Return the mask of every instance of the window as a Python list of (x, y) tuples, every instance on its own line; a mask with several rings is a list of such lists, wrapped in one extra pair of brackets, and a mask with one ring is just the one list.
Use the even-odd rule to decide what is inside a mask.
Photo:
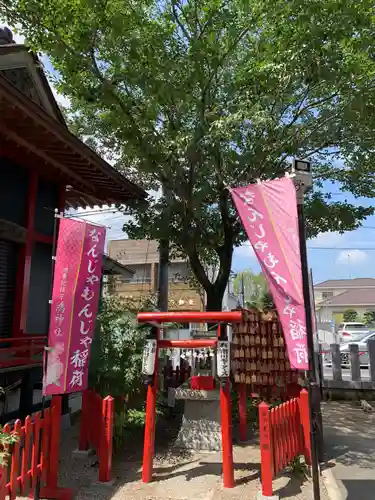
[(322, 298), (323, 300), (327, 300), (333, 297), (333, 292), (322, 292)]

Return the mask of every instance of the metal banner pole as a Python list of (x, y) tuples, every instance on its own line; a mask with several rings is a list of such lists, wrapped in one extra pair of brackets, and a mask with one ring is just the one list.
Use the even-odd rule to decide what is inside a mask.
[[(59, 209), (55, 209), (54, 218), (53, 236), (52, 247), (52, 262), (51, 269), (50, 292), (49, 308), (51, 316), (52, 302), (53, 282), (54, 278), (54, 274), (56, 259), (57, 233), (57, 226), (59, 217), (58, 210)], [(42, 455), (43, 429), (43, 422), (45, 407), (45, 396), (43, 393), (42, 398), (42, 405), (41, 414), (42, 424), (40, 430), (39, 439), (38, 460), (38, 464), (40, 463)], [(34, 491), (34, 500), (40, 500), (41, 483), (42, 469), (37, 474), (37, 478), (36, 485)], [(48, 360), (48, 343), (45, 349), (44, 354), (43, 365), (43, 385), (46, 373)]]
[(297, 197), (297, 206), (300, 252), (302, 276), (303, 295), (306, 319), (306, 327), (309, 369), (307, 373), (308, 381), (309, 414), (310, 420), (311, 465), (313, 488), (313, 500), (320, 500), (320, 476), (316, 429), (318, 416), (316, 410), (317, 406), (320, 405), (320, 392), (317, 382), (314, 349), (314, 336), (312, 316), (312, 305), (310, 293), (309, 272), (308, 268), (306, 238), (306, 231), (303, 205), (304, 195), (304, 191), (312, 186), (311, 166), (309, 161), (294, 160), (293, 164), (292, 173), (296, 185)]

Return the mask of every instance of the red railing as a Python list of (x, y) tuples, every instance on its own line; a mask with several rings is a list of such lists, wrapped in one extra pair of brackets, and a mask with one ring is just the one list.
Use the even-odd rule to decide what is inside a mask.
[(259, 405), (260, 449), (261, 447), (261, 469), (262, 491), (264, 496), (273, 496), (272, 479), (297, 457), (304, 455), (307, 464), (311, 465), (310, 427), (308, 394), (306, 390), (302, 390), (298, 398), (294, 398), (272, 409), (264, 402)]
[(4, 338), (0, 338), (0, 370), (20, 366), (28, 366), (33, 365), (37, 366), (41, 364), (43, 360), (43, 355), (44, 349), (47, 343), (47, 336), (30, 336), (26, 335), (22, 337)]
[(82, 409), (80, 427), (79, 444), (78, 451), (87, 451), (91, 448), (95, 449), (96, 454), (99, 459), (99, 482), (109, 482), (111, 478), (113, 443), (114, 409), (114, 400), (110, 395), (103, 399), (97, 393), (89, 389), (83, 392), (82, 399)]
[(43, 417), (39, 411), (32, 417), (28, 416), (23, 425), (21, 421), (17, 420), (13, 427), (8, 424), (3, 427), (3, 433), (14, 434), (18, 436), (17, 442), (10, 447), (10, 468), (0, 467), (0, 500), (6, 499), (13, 500), (19, 495), (33, 494), (39, 475), (41, 479), (41, 487), (40, 496), (44, 498), (68, 500), (72, 499), (72, 490), (58, 488), (58, 473), (60, 438), (61, 402), (61, 396), (54, 396), (52, 402), (51, 408), (45, 410)]
[(164, 379), (164, 390), (168, 390), (168, 386), (169, 387), (175, 388), (182, 384), (190, 378), (191, 374), (191, 368), (190, 366), (186, 368), (181, 366), (181, 368), (177, 366), (175, 370), (171, 365), (170, 367), (164, 367), (163, 373)]

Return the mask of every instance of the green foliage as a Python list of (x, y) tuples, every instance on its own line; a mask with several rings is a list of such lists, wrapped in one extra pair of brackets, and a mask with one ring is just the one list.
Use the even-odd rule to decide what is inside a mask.
[(263, 273), (255, 274), (250, 270), (246, 270), (237, 274), (234, 280), (234, 289), (236, 294), (244, 292), (244, 299), (245, 307), (250, 308), (256, 308), (260, 310), (269, 311), (274, 310), (275, 308), (274, 302), (271, 294), (270, 294), (266, 280)]
[[(3, 430), (2, 426), (0, 426), (0, 466), (4, 466), (8, 465), (9, 454), (8, 450), (10, 446), (19, 440), (19, 436), (13, 433), (9, 434), (8, 433), (4, 433)], [(0, 393), (3, 393), (3, 389), (4, 388), (0, 387)]]
[(266, 280), (263, 273), (255, 274), (250, 270), (246, 270), (239, 273), (235, 276), (233, 284), (235, 293), (238, 294), (244, 293), (244, 299), (245, 307), (249, 307), (262, 308), (262, 301), (264, 296), (268, 291)]
[(373, 325), (375, 322), (375, 311), (368, 311), (364, 313), (363, 318), (363, 322), (367, 325)]
[(358, 314), (355, 310), (351, 309), (347, 309), (346, 311), (345, 309), (343, 316), (343, 320), (347, 322), (352, 322), (357, 320)]
[[(121, 171), (150, 190), (163, 191), (163, 195), (151, 197), (148, 207), (134, 207), (134, 220), (125, 225), (130, 237), (170, 238), (175, 250), (188, 256), (194, 274), (207, 293), (208, 308), (219, 307), (230, 273), (233, 248), (247, 239), (230, 200), (227, 185), (245, 185), (259, 178), (266, 179), (283, 175), (290, 158), (294, 156), (314, 159), (315, 192), (308, 196), (305, 207), (310, 237), (326, 231), (343, 231), (357, 228), (374, 209), (332, 199), (322, 190), (324, 181), (336, 182), (336, 187), (359, 196), (373, 197), (375, 182), (373, 162), (374, 97), (373, 16), (372, 3), (367, 0), (250, 0), (193, 0), (137, 0), (1, 0), (0, 15), (26, 35), (31, 47), (48, 55), (58, 73), (55, 83), (59, 91), (72, 100), (68, 115), (70, 128), (100, 153), (106, 153)], [(217, 263), (219, 270), (213, 284), (205, 269), (206, 263)]]
[(103, 396), (110, 394), (114, 397), (133, 397), (140, 393), (143, 386), (141, 371), (143, 347), (148, 330), (139, 328), (136, 321), (136, 315), (128, 310), (126, 302), (115, 296), (105, 296), (102, 300), (100, 312), (98, 318), (100, 328), (92, 347), (92, 355), (90, 365), (90, 385)]

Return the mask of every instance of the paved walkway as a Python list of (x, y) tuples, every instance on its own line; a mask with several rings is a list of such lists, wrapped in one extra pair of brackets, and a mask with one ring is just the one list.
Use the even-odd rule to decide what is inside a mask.
[(348, 402), (330, 402), (323, 404), (324, 430), (325, 447), (327, 460), (332, 461), (332, 471), (338, 485), (343, 500), (375, 500), (375, 412), (366, 414), (356, 403)]

